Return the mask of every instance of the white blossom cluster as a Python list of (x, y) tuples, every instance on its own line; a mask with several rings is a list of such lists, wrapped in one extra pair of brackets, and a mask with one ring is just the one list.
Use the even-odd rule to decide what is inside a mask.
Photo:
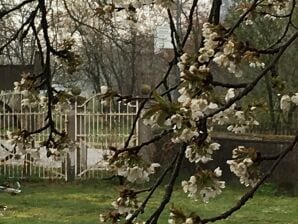
[(141, 167), (137, 165), (131, 167), (127, 166), (123, 166), (117, 169), (117, 174), (124, 177), (130, 182), (135, 183), (133, 182), (139, 183), (148, 182), (149, 180), (149, 175), (151, 175), (155, 173), (155, 168), (159, 167), (161, 165), (157, 163), (152, 163), (150, 166), (146, 167)]
[[(134, 183), (141, 183), (148, 182), (149, 180), (149, 176), (155, 173), (155, 169), (161, 165), (157, 163), (153, 163), (149, 164), (145, 161), (139, 156), (138, 155), (130, 156), (129, 157), (127, 153), (122, 153), (118, 158), (118, 159), (112, 162), (111, 161), (108, 167), (107, 165), (107, 169), (117, 174), (117, 175), (125, 177), (129, 182)], [(111, 158), (107, 158), (109, 161), (112, 157), (111, 155)]]
[(222, 171), (219, 167), (212, 171), (201, 171), (196, 174), (197, 175), (191, 176), (189, 181), (182, 181), (182, 186), (184, 193), (188, 193), (188, 197), (190, 197), (196, 200), (197, 200), (198, 196), (200, 196), (203, 201), (203, 202), (207, 203), (208, 202), (210, 198), (214, 198), (217, 195), (221, 193), (223, 188), (225, 188), (225, 182), (223, 181), (219, 181), (218, 178), (222, 175)]
[(29, 137), (25, 139), (20, 132), (15, 132), (7, 131), (6, 133), (7, 139), (5, 143), (3, 141), (4, 146), (8, 148), (10, 148), (12, 147), (16, 149), (16, 153), (15, 151), (14, 156), (15, 159), (19, 159), (24, 158), (24, 155), (28, 153), (30, 153), (30, 156), (35, 159), (35, 161), (40, 159), (40, 155), (39, 148), (32, 147), (34, 142), (34, 140), (33, 139)]
[(27, 138), (25, 139), (19, 131), (15, 132), (7, 131), (6, 134), (7, 138), (6, 143), (9, 145), (15, 145), (20, 152), (25, 152), (26, 149), (32, 147), (33, 139), (31, 138)]
[[(174, 131), (174, 135), (171, 142), (178, 143), (184, 142), (188, 143), (198, 136), (204, 133), (199, 133), (197, 129), (197, 122), (201, 118), (206, 114), (213, 111), (218, 108), (217, 104), (212, 102), (208, 102), (207, 97), (203, 96), (199, 98), (191, 98), (189, 91), (189, 89), (185, 87), (181, 87), (179, 90), (180, 96), (178, 99), (179, 109), (173, 114), (168, 117), (162, 124), (163, 127), (170, 128)], [(162, 126), (162, 125), (158, 123), (162, 112), (159, 111), (154, 113), (148, 118), (143, 119), (144, 124), (152, 127), (153, 128)]]
[(27, 78), (31, 75), (29, 74), (22, 74), (22, 78), (21, 78), (20, 82), (15, 81), (14, 84), (14, 92), (16, 93), (20, 93), (22, 97), (21, 102), (21, 106), (24, 107), (35, 107), (37, 104), (37, 99), (35, 95), (31, 90), (32, 89), (33, 81)]
[[(289, 0), (281, 0), (283, 1), (275, 0), (267, 0), (263, 2), (261, 3), (263, 4), (259, 4), (257, 9), (256, 10), (256, 11), (261, 10), (262, 14), (266, 14), (262, 17), (257, 17), (259, 19), (268, 19), (273, 21), (279, 18), (287, 16), (291, 10), (291, 8), (293, 5), (293, 1)], [(257, 18), (251, 13), (249, 13), (246, 17), (244, 21), (244, 25), (249, 26), (253, 25), (255, 22), (255, 18)], [(243, 7), (243, 3), (242, 5), (240, 1), (239, 3), (234, 5), (236, 6), (235, 10), (244, 12), (248, 9), (245, 7)]]
[[(125, 217), (125, 221), (131, 218), (134, 212), (138, 209), (141, 204), (137, 199), (137, 193), (133, 190), (128, 189), (124, 189), (124, 190), (120, 192), (120, 196), (116, 199), (118, 200), (112, 202), (112, 206), (114, 207), (115, 211), (109, 214), (100, 214), (100, 221), (104, 223), (112, 223), (108, 221), (118, 219), (115, 221), (119, 222), (121, 219), (121, 217)], [(138, 222), (137, 220), (133, 220), (133, 223), (144, 223), (142, 222)]]
[(223, 46), (223, 47), (222, 51), (217, 52), (214, 57), (213, 60), (214, 62), (220, 66), (224, 67), (231, 73), (235, 75), (235, 77), (241, 77), (242, 75), (242, 71), (237, 68), (236, 63), (237, 57), (238, 57), (236, 53), (237, 53), (236, 44), (233, 40), (228, 40)]
[(15, 81), (14, 84), (14, 92), (17, 93), (21, 94), (21, 106), (23, 107), (27, 107), (34, 108), (38, 106), (42, 109), (43, 108), (44, 110), (47, 106), (48, 98), (41, 92), (34, 91), (34, 84), (33, 80), (29, 78), (31, 74), (22, 74), (22, 78), (21, 78), (20, 82)]
[(218, 37), (219, 39), (219, 34), (215, 31), (214, 26), (209, 23), (204, 23), (202, 29), (202, 35), (204, 38), (204, 43), (203, 47), (199, 50), (200, 56), (199, 54), (198, 61), (202, 64), (209, 62), (210, 58), (214, 56), (216, 47), (217, 47), (219, 43), (217, 39)]
[(245, 185), (246, 186), (255, 186), (259, 180), (260, 176), (260, 169), (258, 165), (259, 164), (254, 163), (254, 159), (256, 158), (256, 153), (255, 149), (251, 148), (246, 148), (243, 146), (239, 146), (233, 150), (233, 154), (232, 156), (233, 160), (228, 160), (226, 163), (230, 165), (230, 169), (236, 176), (240, 178), (240, 183)]
[(187, 146), (185, 153), (185, 157), (191, 162), (199, 163), (197, 162), (207, 163), (207, 162), (212, 160), (213, 152), (220, 149), (220, 144), (213, 142), (215, 143), (211, 143), (211, 141), (209, 137), (208, 137), (204, 143), (202, 145), (198, 146), (197, 144), (193, 143)]
[(290, 110), (291, 104), (294, 104), (298, 106), (298, 93), (295, 93), (295, 94), (291, 96), (287, 95), (283, 95), (281, 98), (280, 103), (280, 109), (284, 112), (288, 112)]
[(287, 15), (290, 11), (291, 9), (292, 1), (290, 0), (285, 0), (281, 1), (275, 0), (267, 0), (268, 4), (269, 5), (272, 12), (277, 16), (283, 16)]
[(119, 197), (117, 200), (112, 202), (112, 206), (116, 209), (118, 213), (122, 215), (126, 215), (127, 220), (133, 212), (140, 206), (140, 204), (136, 199), (135, 197)]
[[(256, 107), (252, 106), (248, 110), (244, 111), (237, 108), (235, 103), (230, 106), (230, 107), (223, 111), (222, 111), (212, 117), (212, 122), (219, 125), (228, 125), (227, 130), (237, 134), (240, 133), (245, 133), (248, 129), (252, 127), (252, 126), (259, 125), (259, 122), (255, 119), (254, 114)], [(225, 97), (225, 101), (228, 102), (235, 97), (235, 90), (233, 89), (229, 89)]]
[(171, 212), (169, 216), (168, 223), (169, 224), (193, 224), (194, 222), (193, 218), (189, 217), (181, 217), (176, 215), (175, 213)]

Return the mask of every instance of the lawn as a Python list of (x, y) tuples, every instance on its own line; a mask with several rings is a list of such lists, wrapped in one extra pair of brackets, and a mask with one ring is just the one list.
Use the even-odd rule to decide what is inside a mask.
[[(1, 202), (6, 204), (8, 208), (0, 219), (0, 224), (60, 224), (64, 223), (81, 224), (92, 224), (99, 223), (99, 214), (108, 208), (110, 204), (117, 194), (117, 190), (119, 186), (107, 182), (103, 183), (90, 182), (72, 183), (58, 183), (41, 182), (37, 183), (22, 183), (22, 193), (18, 195), (14, 196), (5, 193), (1, 193)], [(271, 186), (266, 186), (258, 192), (254, 199), (244, 206), (242, 210), (236, 213), (227, 220), (217, 222), (221, 224), (245, 224), (249, 223), (254, 224), (278, 223), (287, 224), (298, 224), (298, 197), (282, 196), (277, 196)], [(224, 211), (236, 202), (245, 189), (241, 189), (233, 187), (228, 188), (221, 196), (207, 204), (185, 198), (185, 196), (178, 185), (175, 191), (173, 204), (176, 206), (184, 209), (189, 212), (194, 211), (202, 215), (203, 219)], [(152, 200), (149, 208), (143, 216), (144, 219), (152, 210), (158, 206), (158, 201), (162, 196), (162, 190), (159, 190)], [(159, 223), (163, 224), (167, 224), (167, 216), (169, 213), (169, 205), (165, 215), (163, 215)]]

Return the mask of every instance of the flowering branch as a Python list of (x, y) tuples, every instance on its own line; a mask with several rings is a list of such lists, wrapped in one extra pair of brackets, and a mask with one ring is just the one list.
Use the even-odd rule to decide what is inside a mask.
[(234, 25), (234, 26), (230, 28), (228, 32), (227, 32), (225, 36), (228, 37), (232, 35), (233, 33), (244, 20), (248, 14), (256, 8), (258, 4), (260, 4), (259, 0), (254, 0), (251, 5), (245, 12), (245, 13), (242, 14), (238, 20)]
[(286, 42), (280, 50), (279, 52), (267, 67), (257, 76), (255, 80), (250, 83), (242, 92), (233, 98), (228, 101), (224, 106), (206, 115), (207, 119), (209, 117), (212, 117), (220, 112), (225, 110), (231, 106), (236, 102), (238, 101), (246, 95), (251, 92), (261, 79), (272, 69), (283, 54), (290, 45), (295, 41), (298, 36), (298, 30), (297, 32), (293, 34), (291, 38)]
[(296, 3), (296, 1), (294, 0), (292, 0), (292, 6), (289, 14), (290, 16), (288, 17), (288, 21), (286, 25), (285, 29), (282, 35), (277, 39), (275, 43), (271, 44), (268, 48), (268, 49), (272, 49), (273, 48), (277, 45), (282, 42), (282, 41), (286, 36), (289, 30), (291, 24), (293, 27), (292, 20), (293, 14), (295, 9)]
[(156, 224), (158, 220), (160, 215), (169, 201), (170, 201), (174, 186), (176, 179), (178, 176), (184, 155), (187, 145), (185, 144), (183, 144), (180, 149), (179, 153), (174, 169), (172, 173), (169, 181), (167, 186), (166, 187), (164, 196), (159, 206), (146, 222), (146, 224)]
[(172, 169), (178, 157), (179, 153), (177, 153), (177, 154), (174, 158), (170, 164), (163, 172), (158, 178), (155, 183), (150, 189), (150, 191), (149, 193), (143, 202), (139, 207), (126, 222), (125, 224), (131, 224), (135, 217), (136, 218), (139, 214), (140, 212), (144, 211), (145, 208), (150, 199), (157, 188), (159, 187), (167, 173)]
[(253, 198), (254, 194), (263, 183), (269, 178), (280, 163), (287, 154), (293, 150), (298, 141), (298, 136), (297, 134), (293, 141), (280, 155), (268, 171), (253, 188), (244, 195), (241, 198), (234, 207), (225, 212), (220, 215), (211, 218), (203, 219), (202, 219), (200, 223), (196, 223), (198, 224), (202, 224), (210, 222), (214, 222), (220, 220), (225, 219), (232, 215), (235, 212), (245, 205), (245, 204), (249, 199)]

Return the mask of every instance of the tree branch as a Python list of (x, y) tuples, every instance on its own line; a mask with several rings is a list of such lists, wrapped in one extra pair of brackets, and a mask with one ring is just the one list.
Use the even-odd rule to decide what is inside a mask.
[(253, 198), (254, 194), (263, 183), (269, 178), (280, 163), (283, 159), (289, 152), (293, 150), (293, 149), (297, 143), (298, 139), (298, 135), (297, 134), (290, 146), (288, 146), (271, 167), (269, 170), (260, 180), (253, 188), (244, 195), (241, 198), (234, 207), (225, 212), (220, 215), (211, 218), (203, 219), (202, 220), (200, 224), (202, 224), (210, 222), (214, 222), (220, 220), (225, 219), (232, 215), (235, 212), (245, 205), (246, 202), (251, 198)]
[(170, 164), (163, 172), (156, 181), (154, 185), (151, 187), (150, 192), (147, 196), (143, 202), (130, 218), (127, 220), (125, 224), (131, 224), (134, 218), (136, 218), (139, 214), (141, 212), (144, 210), (148, 202), (152, 196), (155, 191), (162, 182), (167, 173), (172, 169), (178, 157), (179, 153), (177, 153), (177, 154), (171, 162)]
[(6, 15), (10, 14), (12, 12), (22, 8), (23, 6), (29, 3), (36, 1), (37, 0), (26, 0), (22, 2), (16, 6), (6, 11), (5, 10), (1, 11), (0, 12), (0, 19), (1, 19)]
[(224, 106), (218, 109), (213, 112), (208, 114), (205, 116), (206, 118), (211, 117), (220, 112), (223, 111), (228, 108), (236, 102), (238, 101), (246, 95), (251, 92), (258, 83), (276, 64), (280, 58), (286, 50), (291, 44), (298, 36), (298, 30), (285, 44), (280, 50), (279, 52), (267, 67), (257, 76), (255, 80), (250, 83), (242, 92), (233, 98), (228, 101)]
[(166, 187), (164, 196), (159, 206), (146, 222), (146, 224), (156, 224), (162, 212), (169, 201), (170, 201), (172, 194), (175, 182), (178, 176), (181, 166), (184, 155), (187, 145), (185, 144), (183, 144), (180, 149), (179, 153), (175, 166), (168, 184)]

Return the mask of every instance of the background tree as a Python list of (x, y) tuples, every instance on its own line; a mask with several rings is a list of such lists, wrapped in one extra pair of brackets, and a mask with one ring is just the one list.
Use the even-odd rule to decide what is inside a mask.
[[(207, 202), (222, 192), (226, 183), (220, 179), (222, 172), (219, 167), (214, 170), (205, 168), (205, 164), (212, 161), (214, 151), (219, 150), (221, 146), (211, 138), (214, 125), (224, 125), (232, 133), (244, 133), (260, 123), (255, 119), (260, 106), (251, 99), (249, 104), (246, 98), (260, 83), (273, 70), (289, 48), (297, 41), (298, 31), (293, 21), (296, 8), (294, 0), (284, 1), (270, 1), (256, 0), (239, 2), (230, 10), (240, 14), (229, 24), (221, 23), (221, 0), (213, 0), (208, 16), (201, 29), (202, 37), (197, 45), (198, 51), (187, 52), (186, 45), (194, 25), (194, 16), (199, 1), (186, 2), (183, 7), (186, 20), (185, 31), (180, 35), (172, 12), (173, 2), (167, 0), (152, 2), (79, 2), (77, 10), (80, 19), (74, 18), (68, 9), (64, 6), (70, 18), (68, 27), (61, 25), (56, 33), (52, 31), (56, 22), (51, 26), (52, 11), (60, 15), (60, 7), (43, 0), (27, 0), (2, 11), (0, 15), (1, 20), (7, 18), (14, 12), (24, 7), (28, 7), (30, 15), (16, 32), (29, 35), (29, 31), (35, 37), (37, 47), (42, 53), (42, 73), (25, 76), (20, 83), (16, 83), (16, 90), (21, 91), (28, 103), (37, 103), (30, 100), (41, 101), (41, 96), (36, 92), (41, 85), (46, 86), (46, 109), (47, 113), (46, 124), (36, 131), (21, 130), (17, 133), (10, 134), (10, 138), (17, 141), (28, 142), (34, 134), (48, 130), (49, 135), (43, 145), (47, 150), (48, 157), (54, 154), (50, 149), (60, 152), (72, 144), (64, 130), (58, 130), (53, 119), (53, 110), (57, 105), (71, 101), (74, 96), (53, 87), (53, 60), (61, 61), (62, 68), (79, 68), (78, 55), (82, 46), (78, 40), (82, 35), (84, 43), (90, 48), (91, 41), (96, 40), (96, 47), (107, 52), (106, 43), (112, 42), (110, 51), (106, 56), (102, 53), (86, 51), (90, 61), (94, 60), (94, 65), (99, 61), (100, 65), (99, 70), (103, 78), (97, 80), (106, 82), (114, 67), (110, 68), (114, 52), (120, 52), (120, 62), (128, 65), (125, 74), (123, 78), (136, 82), (134, 78), (137, 77), (137, 59), (139, 48), (138, 32), (143, 31), (141, 27), (135, 27), (137, 11), (142, 10), (146, 12), (156, 11), (162, 16), (167, 15), (171, 30), (173, 49), (173, 56), (164, 74), (160, 76), (160, 81), (148, 91), (146, 97), (142, 97), (137, 115), (130, 133), (123, 147), (109, 147), (110, 153), (106, 158), (109, 163), (108, 170), (126, 178), (126, 187), (112, 204), (114, 210), (100, 217), (103, 222), (138, 223), (137, 218), (144, 209), (154, 193), (168, 175), (163, 198), (145, 223), (157, 223), (166, 206), (171, 200), (175, 184), (181, 169), (182, 160), (186, 159), (195, 164), (197, 169), (189, 178), (181, 183), (184, 192), (191, 198)], [(232, 159), (227, 161), (232, 172), (239, 177), (241, 184), (252, 187), (238, 201), (235, 205), (222, 214), (207, 218), (198, 211), (191, 214), (173, 207), (169, 219), (169, 223), (195, 223), (199, 224), (218, 221), (227, 218), (243, 206), (272, 174), (282, 160), (297, 145), (297, 134), (290, 145), (275, 156), (264, 155), (257, 149), (239, 146), (233, 150)], [(266, 19), (264, 15), (275, 16), (288, 18), (289, 29), (276, 39), (276, 35), (265, 40), (276, 40), (276, 44), (263, 49), (263, 40), (241, 38), (241, 31), (243, 24), (258, 25), (258, 19)], [(175, 153), (169, 166), (164, 168), (152, 186), (147, 189), (135, 189), (133, 184), (148, 181), (150, 176), (159, 165), (144, 160), (140, 153), (144, 147), (164, 138), (170, 139), (168, 143)], [(141, 117), (148, 126), (157, 131), (157, 135), (151, 139), (132, 146), (131, 143), (137, 122)], [(120, 44), (114, 39), (105, 39), (105, 34), (113, 35), (114, 29), (109, 29), (110, 33), (100, 30), (101, 36), (85, 35), (86, 30), (81, 27), (94, 29), (100, 25), (109, 25), (120, 24), (119, 35)], [(128, 95), (135, 92), (130, 85), (125, 95), (102, 85), (101, 92), (105, 100), (115, 99), (127, 102), (140, 98)], [(288, 113), (292, 106), (298, 105), (298, 93), (289, 93), (282, 96), (279, 105), (281, 110)], [(85, 5), (92, 15), (99, 15), (106, 24), (95, 21), (96, 27), (91, 25), (94, 21), (85, 20), (90, 13), (84, 13)], [(178, 85), (171, 85), (173, 78), (173, 68), (178, 65), (180, 78)], [(259, 164), (267, 160), (272, 160), (273, 164), (263, 175)], [(219, 68), (232, 78), (227, 80), (220, 77)], [(4, 42), (1, 49), (6, 48), (15, 37)], [(140, 193), (147, 193), (142, 202), (137, 202)], [(179, 91), (178, 100), (172, 97), (172, 91)], [(64, 17), (63, 23), (67, 24), (68, 18)], [(116, 80), (116, 74), (110, 81)], [(260, 33), (267, 30), (260, 28)], [(30, 144), (26, 145), (21, 146), (30, 148)], [(35, 28), (40, 26), (40, 32)], [(251, 67), (245, 71), (244, 67)], [(66, 40), (71, 37), (71, 41)]]

